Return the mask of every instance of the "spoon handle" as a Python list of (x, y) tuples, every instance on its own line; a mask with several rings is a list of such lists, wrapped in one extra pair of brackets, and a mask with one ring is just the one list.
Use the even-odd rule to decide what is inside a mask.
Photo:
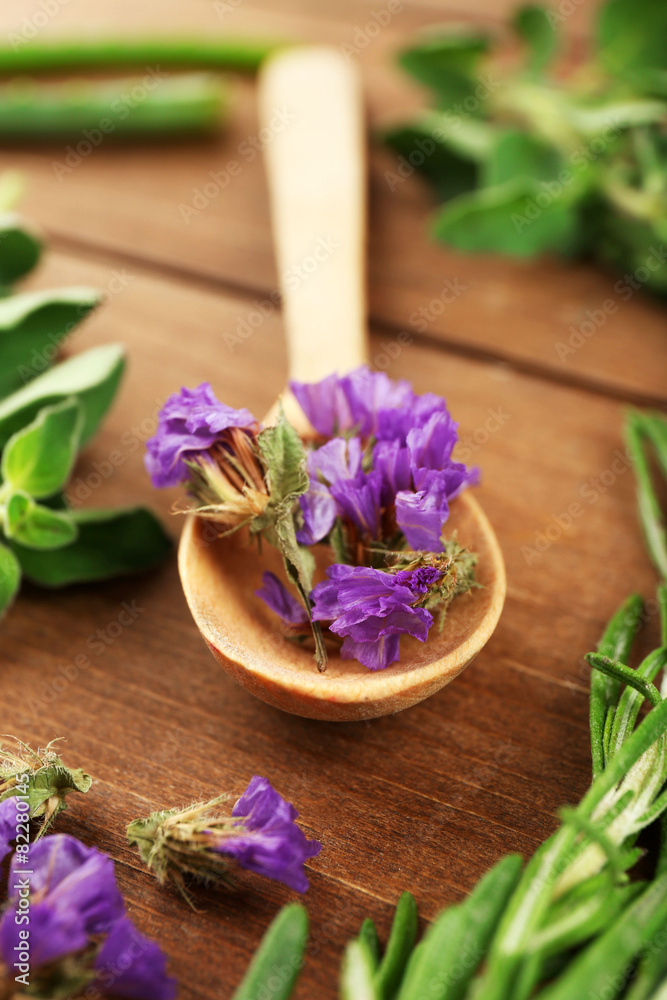
[(364, 363), (367, 358), (365, 280), (364, 276), (366, 195), (363, 115), (360, 83), (356, 69), (338, 50), (322, 46), (290, 49), (270, 58), (262, 73), (260, 87), (260, 113), (271, 200), (272, 221), (287, 335), (290, 378), (314, 382), (335, 371), (342, 373)]

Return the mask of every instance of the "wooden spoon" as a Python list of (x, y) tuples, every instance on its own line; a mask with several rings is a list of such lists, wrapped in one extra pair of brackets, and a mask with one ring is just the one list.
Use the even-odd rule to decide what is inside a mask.
[[(264, 69), (260, 89), (261, 117), (268, 136), (265, 148), (272, 200), (272, 212), (288, 342), (290, 377), (314, 382), (335, 371), (342, 373), (367, 361), (364, 283), (365, 163), (360, 87), (355, 68), (334, 48), (298, 48), (275, 56)], [(488, 641), (500, 617), (506, 590), (504, 563), (494, 532), (476, 500), (466, 492), (453, 503), (447, 531), (457, 531), (460, 542), (479, 554), (478, 579), (483, 587), (453, 600), (441, 634), (434, 625), (426, 644), (407, 636), (401, 638), (401, 660), (383, 671), (371, 672), (357, 662), (331, 654), (326, 672), (318, 674), (311, 651), (286, 639), (278, 619), (255, 594), (264, 569), (283, 575), (281, 556), (270, 546), (265, 546), (260, 560), (244, 531), (220, 540), (214, 525), (188, 516), (179, 549), (179, 567), (184, 591), (193, 617), (217, 661), (248, 691), (274, 706), (297, 715), (331, 721), (361, 720), (399, 711), (425, 699), (457, 676)], [(281, 397), (289, 417), (305, 437), (312, 431), (291, 394)], [(319, 574), (333, 560), (323, 550)]]

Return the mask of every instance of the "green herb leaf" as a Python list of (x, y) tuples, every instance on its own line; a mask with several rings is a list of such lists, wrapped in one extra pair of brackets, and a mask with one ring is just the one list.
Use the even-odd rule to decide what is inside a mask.
[(661, 0), (645, 0), (640, 4), (627, 0), (606, 0), (599, 13), (597, 36), (600, 62), (611, 75), (625, 75), (636, 70), (655, 69), (667, 69), (667, 47), (664, 42), (667, 37), (667, 5)]
[(367, 918), (363, 922), (359, 933), (358, 940), (364, 943), (372, 959), (374, 967), (377, 971), (380, 961), (380, 948), (377, 930), (375, 924), (371, 919)]
[(0, 398), (16, 390), (50, 367), (56, 356), (61, 343), (100, 301), (101, 294), (92, 288), (77, 287), (60, 289), (54, 291), (34, 292), (15, 295), (0, 300)]
[(377, 986), (374, 977), (374, 964), (372, 954), (365, 940), (355, 939), (348, 944), (344, 953), (341, 971), (341, 985), (340, 992), (341, 1000), (382, 1000), (382, 995)]
[(78, 537), (70, 546), (50, 552), (38, 552), (18, 544), (11, 544), (26, 576), (31, 580), (44, 586), (59, 587), (75, 583), (106, 579), (118, 575), (144, 571), (158, 565), (171, 551), (172, 543), (158, 520), (151, 511), (141, 507), (114, 509), (85, 509), (70, 512), (70, 518), (78, 530)]
[(11, 604), (20, 586), (21, 573), (21, 569), (17, 559), (9, 548), (0, 543), (0, 618)]
[(84, 416), (81, 437), (82, 443), (86, 443), (95, 432), (114, 397), (124, 368), (124, 351), (120, 345), (108, 345), (91, 349), (65, 361), (36, 378), (30, 383), (0, 402), (0, 448), (4, 446), (11, 436), (31, 421), (43, 406), (57, 403), (73, 395), (82, 403)]
[(409, 892), (404, 892), (401, 897), (397, 906), (389, 939), (384, 956), (375, 975), (375, 980), (379, 996), (387, 1000), (392, 1000), (398, 990), (409, 958), (415, 943), (417, 932), (417, 907), (414, 898)]
[(10, 285), (33, 269), (40, 257), (42, 249), (42, 242), (39, 236), (18, 216), (12, 213), (5, 213), (0, 215), (0, 285)]
[(512, 22), (513, 26), (523, 41), (527, 44), (529, 53), (528, 67), (531, 73), (537, 75), (541, 74), (551, 61), (558, 47), (558, 40), (555, 29), (550, 20), (547, 10), (541, 5), (528, 4), (519, 8), (515, 13)]
[[(471, 159), (465, 158), (439, 138), (435, 138), (433, 132), (426, 123), (425, 124), (405, 125), (384, 131), (383, 140), (390, 146), (413, 168), (419, 171), (433, 186), (438, 196), (444, 200), (475, 189), (477, 181), (477, 164)], [(388, 171), (384, 174), (389, 184), (392, 184), (392, 172)]]
[(258, 446), (266, 466), (271, 506), (276, 508), (287, 501), (294, 501), (308, 489), (309, 479), (306, 467), (306, 454), (304, 446), (295, 429), (288, 422), (281, 407), (278, 422), (274, 425), (263, 429), (258, 436)]
[(535, 199), (539, 191), (534, 183), (518, 178), (503, 184), (462, 195), (452, 200), (442, 210), (434, 226), (435, 235), (459, 250), (471, 252), (499, 252), (518, 257), (529, 257), (548, 251), (570, 252), (577, 235), (577, 213), (572, 207), (556, 198), (541, 209)]
[[(590, 729), (593, 775), (595, 779), (605, 767), (605, 753), (604, 734), (608, 714), (617, 704), (620, 692), (620, 682), (601, 671), (594, 670), (591, 675), (590, 688)], [(634, 638), (643, 612), (644, 604), (640, 595), (633, 595), (624, 602), (611, 619), (598, 645), (598, 653), (624, 663), (628, 660)]]
[(2, 456), (2, 479), (14, 489), (23, 491), (38, 499), (50, 496), (63, 488), (68, 479), (77, 455), (83, 419), (83, 408), (77, 399), (71, 398), (62, 403), (40, 410), (35, 420), (8, 440)]
[(507, 129), (496, 133), (481, 172), (481, 182), (486, 188), (504, 184), (518, 177), (529, 183), (533, 181), (554, 182), (562, 166), (561, 158), (555, 149), (525, 132)]
[[(575, 997), (617, 996), (627, 983), (628, 969), (633, 960), (648, 946), (658, 931), (662, 931), (667, 917), (667, 876), (662, 876), (651, 885), (644, 892), (601, 937), (574, 959), (566, 970), (553, 985), (539, 993), (537, 1000), (571, 1000)], [(619, 983), (619, 988), (609, 992), (611, 983)]]
[[(436, 91), (440, 107), (449, 108), (474, 96), (480, 83), (477, 74), (480, 59), (489, 50), (489, 38), (486, 34), (462, 31), (444, 33), (437, 31), (430, 33), (422, 43), (405, 50), (399, 55), (399, 60), (404, 69), (421, 83)], [(481, 100), (477, 100), (477, 107), (473, 113), (480, 112), (482, 105)]]
[[(282, 909), (269, 928), (256, 952), (246, 975), (234, 994), (231, 1000), (255, 1000), (264, 995), (274, 1000), (288, 1000), (291, 996), (302, 967), (308, 932), (308, 917), (304, 908), (296, 904), (290, 904)], [(280, 976), (275, 975), (277, 968), (281, 970)]]
[(75, 524), (69, 515), (39, 504), (24, 492), (16, 491), (10, 495), (6, 505), (6, 534), (12, 541), (30, 549), (47, 550), (58, 549), (68, 545), (76, 539), (78, 532)]

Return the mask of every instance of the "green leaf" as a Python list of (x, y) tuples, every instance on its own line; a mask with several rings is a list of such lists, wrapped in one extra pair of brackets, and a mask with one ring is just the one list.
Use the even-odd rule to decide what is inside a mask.
[(359, 934), (358, 939), (364, 943), (368, 950), (373, 962), (374, 967), (377, 971), (380, 961), (380, 946), (376, 927), (374, 921), (367, 917), (363, 922)]
[[(573, 959), (567, 969), (554, 984), (539, 993), (537, 1000), (571, 1000), (585, 997), (618, 996), (621, 988), (627, 984), (627, 971), (631, 964), (651, 943), (655, 935), (663, 930), (667, 914), (667, 876), (662, 876), (646, 889), (644, 893), (613, 923), (605, 933)], [(610, 992), (610, 984), (619, 984), (619, 988)]]
[(20, 586), (21, 570), (19, 563), (11, 550), (0, 542), (0, 618), (11, 604)]
[(42, 249), (42, 242), (40, 238), (28, 225), (23, 219), (12, 213), (2, 213), (0, 217), (0, 285), (10, 285), (33, 269), (39, 259)]
[(296, 431), (288, 421), (281, 409), (277, 423), (262, 430), (258, 437), (258, 446), (266, 467), (270, 498), (270, 505), (277, 508), (286, 501), (294, 501), (308, 489), (309, 478), (306, 466), (306, 452), (303, 444)]
[(95, 432), (114, 397), (124, 368), (124, 349), (119, 345), (107, 345), (90, 349), (63, 362), (36, 378), (30, 383), (0, 402), (0, 448), (4, 446), (11, 436), (31, 421), (42, 407), (57, 403), (71, 396), (78, 398), (82, 404), (84, 417), (81, 435), (82, 444), (88, 441)]
[(547, 251), (569, 252), (577, 236), (578, 217), (573, 207), (564, 203), (563, 199), (555, 198), (541, 207), (536, 200), (539, 190), (535, 185), (519, 178), (507, 183), (460, 196), (444, 206), (436, 221), (434, 230), (437, 237), (457, 249), (469, 252), (501, 253), (521, 258), (534, 256)]
[(58, 549), (68, 545), (76, 539), (78, 531), (76, 526), (69, 514), (57, 511), (37, 503), (28, 494), (17, 491), (10, 495), (6, 505), (6, 534), (13, 542), (30, 549), (47, 550)]
[[(486, 34), (463, 31), (455, 32), (435, 29), (419, 44), (403, 51), (398, 58), (402, 67), (421, 83), (433, 89), (436, 93), (440, 107), (451, 108), (469, 98), (477, 97), (476, 91), (480, 88), (480, 81), (477, 77), (479, 60), (489, 49), (489, 38)], [(475, 113), (482, 108), (483, 98), (478, 98)]]
[(49, 291), (18, 294), (0, 300), (0, 398), (16, 390), (50, 367), (57, 355), (59, 346), (100, 301), (102, 294), (91, 288), (77, 287)]
[[(591, 675), (589, 716), (593, 775), (593, 779), (604, 769), (605, 761), (604, 732), (607, 716), (617, 705), (620, 692), (620, 682), (601, 671), (594, 670)], [(612, 616), (598, 645), (598, 653), (623, 662), (628, 660), (634, 638), (643, 612), (644, 604), (640, 595), (631, 595)]]
[(555, 28), (550, 19), (548, 11), (542, 5), (528, 4), (519, 8), (515, 13), (512, 20), (513, 27), (528, 47), (528, 67), (531, 73), (535, 75), (541, 74), (554, 57), (558, 47), (558, 39)]
[(77, 455), (83, 419), (83, 408), (77, 399), (71, 398), (62, 403), (40, 410), (35, 420), (24, 429), (16, 433), (8, 442), (2, 455), (2, 479), (14, 489), (23, 491), (38, 499), (53, 495), (66, 484)]
[(398, 990), (409, 958), (415, 943), (417, 932), (417, 907), (413, 896), (408, 892), (404, 892), (401, 897), (397, 906), (387, 947), (375, 977), (378, 994), (385, 1000), (392, 1000)]
[(172, 542), (153, 513), (144, 507), (115, 509), (85, 509), (70, 512), (70, 517), (78, 529), (78, 537), (75, 542), (65, 548), (50, 552), (38, 552), (17, 544), (11, 545), (26, 576), (31, 580), (44, 586), (59, 587), (75, 583), (106, 579), (115, 576), (144, 571), (158, 565), (172, 550)]
[(234, 994), (231, 1000), (257, 1000), (262, 996), (275, 1000), (290, 1000), (302, 966), (308, 932), (308, 917), (304, 908), (296, 903), (282, 908), (270, 926), (254, 956), (246, 975)]
[(561, 158), (556, 150), (527, 133), (508, 129), (497, 133), (492, 146), (482, 168), (481, 180), (484, 187), (504, 184), (516, 178), (522, 178), (528, 182), (533, 181), (555, 182), (563, 165)]
[(49, 812), (49, 800), (57, 798), (58, 802), (55, 814), (66, 809), (65, 797), (71, 791), (77, 791), (84, 794), (88, 792), (92, 784), (92, 777), (81, 769), (70, 770), (60, 762), (44, 767), (29, 778), (29, 796), (30, 814), (32, 818), (39, 818)]
[(600, 10), (597, 33), (599, 60), (610, 75), (626, 75), (635, 71), (643, 71), (647, 69), (667, 69), (667, 4), (662, 0), (642, 0), (641, 4), (633, 0), (607, 0)]
[(341, 1000), (383, 1000), (382, 995), (377, 986), (374, 977), (374, 964), (371, 952), (365, 940), (355, 939), (347, 945), (343, 958), (341, 973), (341, 987), (340, 992)]
[[(473, 160), (462, 157), (439, 138), (435, 138), (432, 130), (425, 124), (406, 125), (387, 130), (383, 136), (384, 141), (396, 151), (400, 157), (421, 174), (433, 185), (438, 196), (445, 200), (475, 188), (477, 181), (477, 165)], [(391, 171), (384, 174), (391, 183)]]

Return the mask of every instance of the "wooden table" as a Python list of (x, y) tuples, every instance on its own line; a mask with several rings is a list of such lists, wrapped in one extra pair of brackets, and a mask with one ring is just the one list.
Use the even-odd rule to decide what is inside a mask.
[[(591, 267), (551, 260), (535, 265), (457, 255), (428, 240), (429, 194), (413, 176), (391, 190), (384, 173), (396, 167), (392, 156), (374, 148), (371, 159), (370, 282), (373, 360), (391, 373), (446, 396), (461, 426), (467, 458), (483, 467), (479, 497), (497, 530), (509, 570), (509, 599), (497, 633), (472, 666), (452, 686), (413, 710), (363, 725), (323, 724), (283, 715), (248, 696), (222, 673), (200, 639), (183, 600), (174, 559), (154, 575), (52, 594), (26, 586), (2, 627), (2, 728), (40, 746), (55, 736), (66, 737), (65, 759), (96, 777), (88, 798), (73, 800), (59, 827), (111, 853), (134, 920), (167, 950), (184, 999), (229, 997), (265, 928), (291, 892), (248, 874), (234, 893), (201, 894), (196, 915), (174, 892), (160, 889), (124, 841), (125, 824), (137, 815), (244, 787), (253, 773), (265, 774), (300, 810), (304, 829), (325, 845), (311, 869), (311, 942), (298, 998), (334, 998), (340, 952), (365, 915), (373, 915), (383, 936), (401, 889), (413, 891), (424, 919), (465, 894), (490, 863), (509, 850), (530, 853), (555, 826), (554, 810), (579, 796), (589, 783), (586, 652), (593, 647), (607, 617), (631, 589), (650, 595), (655, 582), (637, 527), (632, 480), (620, 437), (624, 402), (665, 406), (665, 313), (640, 291), (623, 300), (610, 277)], [(87, 503), (146, 502), (164, 514), (175, 537), (181, 525), (167, 514), (173, 496), (153, 492), (142, 465), (144, 440), (154, 432), (157, 411), (169, 392), (210, 379), (221, 400), (263, 414), (286, 380), (280, 310), (266, 305), (276, 284), (263, 165), (242, 152), (257, 130), (254, 84), (240, 82), (230, 127), (217, 141), (167, 148), (100, 147), (59, 180), (54, 169), (65, 149), (4, 151), (1, 166), (19, 166), (28, 180), (24, 212), (45, 227), (51, 248), (30, 287), (89, 283), (109, 290), (108, 303), (76, 334), (71, 350), (120, 339), (129, 349), (129, 372), (112, 414), (76, 469), (72, 496)], [(364, 73), (371, 126), (397, 118), (424, 99), (392, 65), (391, 54), (418, 26), (466, 15), (496, 27), (513, 2), (409, 0), (375, 38), (363, 28), (383, 2), (368, 0), (241, 0), (235, 4), (68, 0), (42, 33), (168, 31), (273, 35), (356, 46)], [(182, 207), (234, 158), (243, 168), (186, 222)], [(610, 298), (619, 306), (576, 350), (565, 354), (558, 347)], [(5, 0), (0, 10), (0, 36), (40, 10), (39, 0)], [(579, 5), (563, 26), (576, 50), (594, 4)], [(223, 337), (256, 321), (258, 310), (266, 313), (250, 335), (231, 345)], [(134, 621), (113, 638), (124, 603), (136, 609)], [(643, 630), (642, 647), (656, 645), (656, 618)], [(400, 331), (411, 333), (410, 344), (399, 348)]]

